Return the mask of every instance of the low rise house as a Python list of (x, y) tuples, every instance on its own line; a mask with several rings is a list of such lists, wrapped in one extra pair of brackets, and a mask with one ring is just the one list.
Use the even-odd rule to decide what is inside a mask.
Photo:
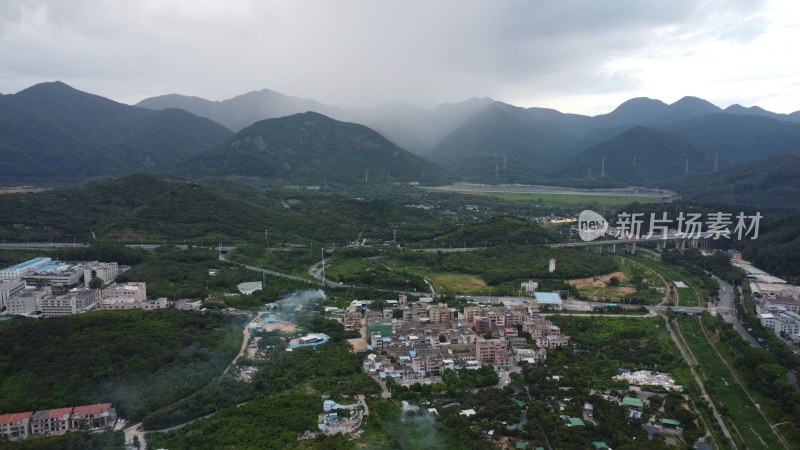
[(31, 434), (47, 435), (56, 434), (62, 434), (70, 429), (70, 422), (74, 407), (68, 407), (50, 410), (36, 411), (33, 415), (31, 422)]
[(21, 440), (27, 438), (30, 433), (30, 422), (34, 412), (20, 412), (0, 415), (0, 439), (5, 439), (11, 441)]
[(71, 429), (80, 430), (99, 430), (113, 427), (117, 417), (116, 412), (111, 403), (98, 404), (83, 406), (78, 406), (74, 408), (71, 420)]

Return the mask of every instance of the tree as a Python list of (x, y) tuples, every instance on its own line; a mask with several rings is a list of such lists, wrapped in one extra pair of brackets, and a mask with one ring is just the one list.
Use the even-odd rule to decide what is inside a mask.
[(140, 442), (138, 436), (139, 435), (134, 435), (132, 442), (133, 446), (137, 449), (141, 448), (140, 447)]
[(89, 288), (92, 289), (101, 289), (104, 284), (104, 280), (96, 276), (94, 278), (93, 276), (89, 282)]
[(618, 286), (620, 285), (620, 281), (618, 277), (614, 276), (613, 275), (610, 279), (608, 284), (611, 286)]

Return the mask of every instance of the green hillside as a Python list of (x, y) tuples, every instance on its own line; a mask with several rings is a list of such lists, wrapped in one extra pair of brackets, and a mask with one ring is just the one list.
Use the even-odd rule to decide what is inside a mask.
[(396, 181), (438, 182), (443, 180), (441, 169), (435, 165), (425, 161), (393, 144), (376, 132), (362, 125), (337, 121), (317, 113), (308, 112), (285, 117), (260, 121), (244, 129), (219, 146), (189, 160), (180, 172), (189, 176), (240, 176), (265, 178), (294, 184), (298, 183), (321, 186), (327, 183), (360, 184)]
[(701, 202), (717, 201), (763, 207), (786, 208), (800, 208), (800, 154), (786, 154), (747, 162), (692, 180), (680, 189), (684, 197), (690, 200)]
[(104, 98), (79, 91), (59, 82), (39, 84), (15, 94), (0, 97), (0, 156), (4, 162), (0, 166), (0, 183), (27, 182), (76, 181), (89, 177), (116, 176), (139, 172), (168, 172), (186, 158), (221, 142), (231, 134), (229, 130), (211, 121), (180, 110), (153, 111), (120, 104)]
[(206, 314), (165, 309), (154, 311), (111, 311), (42, 320), (25, 318), (16, 318), (0, 323), (0, 338), (7, 343), (0, 351), (0, 408), (3, 413), (46, 409), (112, 401), (120, 414), (129, 419), (141, 418), (144, 414), (176, 401), (203, 386), (213, 377), (221, 373), (236, 354), (241, 342), (241, 325), (244, 319), (226, 317), (220, 314)]
[(665, 131), (681, 136), (695, 146), (712, 156), (718, 155), (720, 167), (725, 167), (731, 164), (782, 154), (800, 152), (800, 124), (783, 121), (771, 118), (737, 114), (711, 114), (686, 121), (678, 122), (661, 127)]
[(133, 175), (125, 178), (99, 183), (87, 188), (55, 190), (37, 193), (0, 195), (0, 211), (14, 211), (14, 214), (0, 214), (0, 238), (10, 241), (43, 240), (84, 242), (102, 238), (129, 241), (159, 242), (163, 240), (212, 243), (264, 239), (264, 230), (268, 228), (272, 243), (323, 242), (339, 242), (355, 240), (361, 234), (365, 237), (387, 240), (392, 238), (391, 229), (403, 228), (405, 239), (416, 239), (441, 230), (444, 225), (435, 213), (380, 200), (360, 201), (323, 193), (309, 193), (299, 190), (271, 191), (259, 194), (251, 191), (246, 199), (229, 195), (195, 182), (169, 176)]
[(561, 125), (536, 119), (534, 115), (523, 109), (497, 103), (485, 107), (439, 143), (430, 153), (429, 157), (457, 175), (483, 181), (522, 182), (531, 180), (533, 176), (554, 170), (577, 154), (575, 138)]
[(645, 127), (635, 127), (590, 148), (569, 163), (564, 170), (554, 175), (556, 179), (567, 180), (572, 184), (594, 184), (660, 187), (672, 185), (684, 177), (687, 159), (690, 174), (710, 172), (713, 168), (713, 162), (706, 153), (698, 149), (684, 139), (669, 133)]

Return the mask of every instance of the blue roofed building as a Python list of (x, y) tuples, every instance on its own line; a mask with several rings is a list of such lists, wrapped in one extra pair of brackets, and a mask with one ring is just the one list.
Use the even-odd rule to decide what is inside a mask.
[(559, 294), (554, 292), (535, 292), (535, 299), (537, 303), (540, 307), (545, 306), (553, 309), (562, 310), (563, 302)]
[(50, 262), (52, 258), (44, 257), (36, 258), (9, 267), (0, 271), (0, 280), (14, 280), (22, 278), (22, 276), (27, 274), (36, 269)]

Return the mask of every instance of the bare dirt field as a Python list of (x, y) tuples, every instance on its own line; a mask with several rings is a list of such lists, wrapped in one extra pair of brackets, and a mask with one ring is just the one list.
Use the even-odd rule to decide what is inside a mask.
[(273, 323), (269, 323), (265, 324), (263, 329), (268, 332), (278, 330), (285, 333), (291, 333), (297, 331), (297, 327), (294, 323), (283, 321)]
[(625, 284), (628, 280), (628, 276), (622, 272), (614, 272), (596, 277), (570, 280), (567, 282), (576, 287), (583, 292), (592, 296), (598, 297), (602, 296), (608, 298), (621, 298), (636, 293), (636, 289), (631, 286), (608, 286), (607, 283), (612, 277), (617, 277), (621, 283)]

